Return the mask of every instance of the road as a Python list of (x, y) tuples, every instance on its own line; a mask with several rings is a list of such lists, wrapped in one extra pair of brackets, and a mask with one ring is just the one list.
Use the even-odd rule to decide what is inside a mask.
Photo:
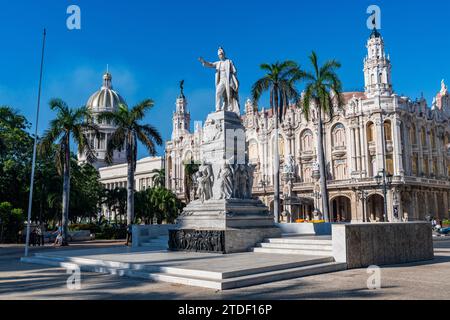
[[(366, 285), (369, 275), (365, 269), (351, 270), (330, 274), (320, 275), (222, 292), (218, 292), (207, 289), (182, 286), (165, 283), (158, 283), (142, 280), (90, 273), (82, 273), (81, 290), (68, 290), (66, 283), (68, 276), (65, 269), (26, 264), (19, 262), (24, 248), (15, 246), (0, 246), (0, 299), (5, 300), (28, 299), (38, 300), (47, 299), (55, 300), (100, 299), (127, 300), (131, 299), (144, 300), (179, 299), (240, 299), (368, 299), (399, 300), (422, 299), (450, 299), (450, 240), (435, 243), (436, 257), (434, 261), (396, 266), (383, 267), (381, 275), (381, 290), (369, 290)], [(73, 245), (69, 249), (77, 249), (96, 246), (110, 246), (123, 245), (123, 242), (96, 242)], [(43, 250), (60, 250), (57, 248), (47, 247)], [(32, 248), (32, 251), (41, 250)]]

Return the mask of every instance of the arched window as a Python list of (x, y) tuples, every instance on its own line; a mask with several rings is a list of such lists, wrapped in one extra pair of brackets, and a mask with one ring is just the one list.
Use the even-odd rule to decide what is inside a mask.
[(427, 146), (426, 131), (424, 127), (421, 130), (421, 140), (422, 146), (425, 146), (423, 147)]
[(412, 123), (410, 130), (410, 139), (411, 143), (416, 145), (417, 143), (417, 139), (416, 126), (413, 124)]
[(384, 125), (384, 129), (385, 139), (387, 141), (392, 141), (392, 129), (391, 122), (389, 121), (385, 121)]
[(332, 163), (334, 163), (334, 169), (333, 167), (334, 173), (334, 180), (343, 180), (347, 179), (347, 162), (344, 158), (344, 160), (336, 160)]
[(303, 182), (306, 183), (310, 183), (314, 181), (312, 175), (312, 168), (308, 166), (304, 166), (303, 169)]
[(369, 122), (367, 126), (367, 141), (370, 143), (375, 141), (375, 126), (373, 122)]
[(280, 159), (284, 159), (285, 157), (285, 142), (283, 137), (281, 136), (280, 136), (278, 141), (279, 145), (279, 153)]
[(386, 156), (386, 168), (387, 174), (392, 175), (394, 174), (394, 164), (393, 159), (391, 154), (390, 156)]
[(333, 147), (345, 147), (346, 145), (346, 135), (345, 128), (342, 124), (338, 124), (333, 128), (332, 133), (332, 139)]
[(259, 157), (258, 148), (258, 144), (256, 140), (251, 140), (249, 143), (249, 159), (250, 163), (254, 164), (258, 162)]
[(311, 130), (306, 130), (302, 133), (301, 138), (301, 151), (305, 152), (308, 151), (313, 151), (313, 135)]
[(436, 149), (436, 138), (435, 131), (432, 129), (430, 134), (431, 138), (431, 145), (433, 149)]
[(428, 157), (424, 157), (423, 160), (423, 172), (425, 175), (429, 175), (429, 161)]
[(412, 172), (414, 176), (418, 176), (418, 162), (419, 164), (418, 155), (416, 154), (413, 155), (412, 164)]

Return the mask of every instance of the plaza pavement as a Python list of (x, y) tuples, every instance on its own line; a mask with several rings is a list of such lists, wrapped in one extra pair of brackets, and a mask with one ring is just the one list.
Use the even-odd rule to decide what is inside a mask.
[[(430, 299), (450, 299), (450, 240), (435, 242), (435, 260), (428, 262), (386, 267), (382, 267), (382, 290), (367, 290), (367, 280), (369, 276), (365, 269), (351, 270), (308, 277), (222, 292), (217, 292), (212, 290), (165, 283), (155, 283), (138, 279), (124, 278), (92, 273), (82, 273), (81, 290), (69, 290), (66, 285), (67, 275), (65, 269), (26, 264), (18, 262), (23, 253), (23, 248), (15, 246), (0, 246), (0, 299), (5, 300), (28, 299), (126, 299), (263, 299), (381, 299), (385, 300)], [(94, 242), (87, 244), (72, 245), (69, 250), (84, 249), (88, 247), (120, 246), (123, 242)], [(47, 247), (43, 251), (61, 250)], [(32, 249), (33, 253), (43, 249)]]

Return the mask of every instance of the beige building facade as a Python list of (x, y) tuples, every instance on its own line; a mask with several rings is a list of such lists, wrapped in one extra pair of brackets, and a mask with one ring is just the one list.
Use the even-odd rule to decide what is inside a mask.
[[(333, 119), (325, 118), (324, 137), (331, 219), (335, 222), (361, 222), (425, 220), (429, 217), (448, 218), (450, 205), (450, 154), (449, 150), (450, 136), (450, 96), (443, 80), (439, 92), (430, 107), (424, 98), (414, 100), (395, 94), (392, 87), (390, 58), (385, 52), (383, 36), (375, 29), (367, 40), (367, 55), (364, 61), (364, 73), (365, 87), (364, 92), (343, 92), (344, 107), (335, 109)], [(246, 102), (242, 120), (246, 129), (249, 161), (255, 166), (254, 194), (273, 210), (274, 145), (278, 142), (279, 146), (282, 172), (285, 167), (293, 167), (289, 174), (281, 174), (282, 206), (284, 222), (293, 222), (299, 219), (312, 219), (314, 210), (321, 210), (321, 196), (317, 176), (317, 123), (314, 110), (307, 121), (300, 108), (291, 107), (287, 112), (279, 133), (279, 138), (275, 137), (273, 110), (258, 109), (250, 100)], [(185, 181), (184, 164), (190, 161), (203, 161), (199, 157), (199, 146), (202, 140), (202, 127), (198, 125), (190, 132), (190, 115), (187, 109), (187, 98), (180, 94), (176, 102), (176, 110), (173, 116), (173, 129), (172, 140), (166, 143), (166, 154), (167, 186), (181, 198), (185, 197)], [(384, 216), (385, 197), (387, 205), (387, 217)]]

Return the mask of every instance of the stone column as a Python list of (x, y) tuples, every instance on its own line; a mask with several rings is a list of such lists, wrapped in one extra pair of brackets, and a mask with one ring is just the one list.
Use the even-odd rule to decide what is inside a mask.
[(402, 141), (401, 126), (402, 122), (398, 119), (394, 121), (393, 129), (392, 127), (393, 132), (394, 154), (394, 169), (395, 175), (403, 175), (404, 173), (403, 162), (403, 158)]
[(404, 160), (405, 158), (404, 168), (406, 172), (407, 175), (412, 175), (411, 173), (412, 169), (411, 167), (412, 159), (412, 148), (410, 138), (410, 129), (408, 126), (404, 125), (403, 130), (404, 128), (404, 137), (405, 141), (404, 142), (404, 153), (405, 151)]
[(441, 215), (439, 211), (439, 207), (438, 202), (437, 192), (433, 192), (433, 196), (432, 200), (434, 200), (434, 210), (433, 215), (438, 218), (442, 217), (441, 216)]
[(357, 166), (357, 170), (361, 175), (362, 170), (361, 163), (362, 162), (361, 155), (361, 141), (360, 128), (357, 127), (355, 130), (356, 130), (356, 152)]
[(383, 131), (381, 126), (384, 125), (379, 118), (375, 120), (376, 132), (376, 150), (377, 156), (376, 154), (377, 159), (376, 164), (377, 162), (377, 172), (373, 172), (375, 177), (378, 173), (380, 171), (383, 169), (383, 160), (384, 162), (383, 156), (384, 150), (383, 152), (384, 138), (382, 133)]
[(424, 156), (424, 152), (423, 148), (424, 148), (423, 144), (421, 131), (422, 127), (423, 126), (419, 125), (417, 126), (416, 127), (416, 132), (418, 143), (419, 148), (418, 161), (418, 176), (420, 176), (422, 172), (424, 172), (423, 162)]
[(366, 172), (366, 177), (368, 172), (367, 161), (368, 157), (367, 154), (368, 150), (367, 141), (367, 131), (362, 117), (360, 125), (360, 133), (361, 153), (361, 157), (362, 155), (361, 164), (362, 162), (361, 170)]
[(356, 141), (356, 129), (353, 127), (350, 128), (351, 134), (351, 142), (350, 140), (351, 146), (351, 158), (350, 156), (351, 162), (351, 171), (352, 176), (356, 171), (358, 171), (357, 165), (357, 161), (356, 148), (357, 148)]

